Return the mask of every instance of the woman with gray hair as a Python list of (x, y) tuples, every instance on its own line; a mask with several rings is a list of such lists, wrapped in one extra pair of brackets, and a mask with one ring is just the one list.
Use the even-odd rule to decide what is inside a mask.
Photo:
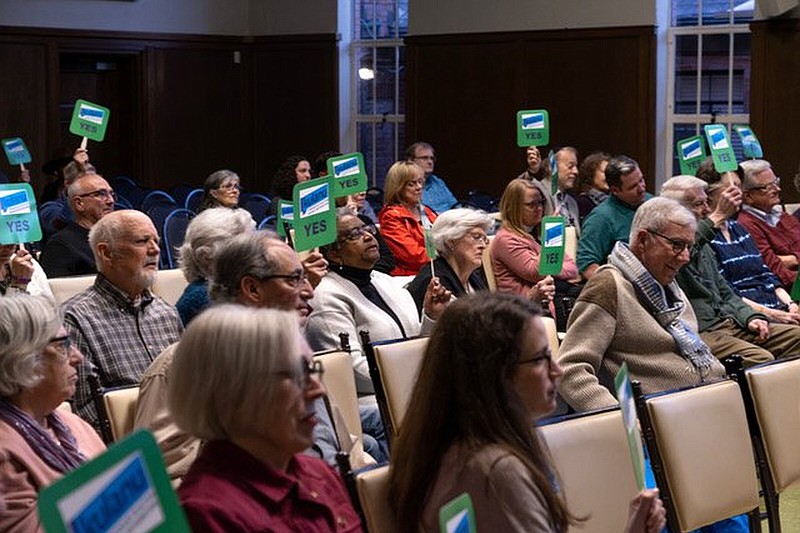
[(240, 178), (234, 171), (223, 169), (214, 172), (207, 177), (204, 183), (204, 193), (203, 198), (197, 210), (198, 213), (214, 207), (221, 207), (234, 208), (238, 207), (240, 194)]
[(77, 368), (84, 358), (71, 343), (62, 324), (63, 317), (53, 304), (41, 297), (20, 294), (0, 298), (0, 485), (7, 504), (4, 512), (0, 513), (0, 531), (25, 533), (42, 530), (35, 505), (39, 491), (92, 456), (101, 453), (105, 447), (94, 429), (78, 417), (69, 412), (55, 411), (58, 406), (73, 395), (78, 377)]
[(360, 522), (341, 479), (322, 460), (300, 454), (313, 443), (313, 429), (317, 421), (313, 403), (325, 393), (320, 381), (321, 364), (313, 360), (311, 351), (301, 333), (296, 312), (224, 304), (208, 309), (195, 319), (187, 329), (175, 352), (167, 402), (177, 426), (206, 442), (177, 492), (193, 530), (209, 532), (252, 531), (361, 531)]
[(209, 209), (197, 215), (188, 225), (184, 242), (178, 251), (180, 268), (189, 284), (175, 305), (185, 327), (198, 314), (210, 304), (208, 286), (214, 257), (221, 246), (237, 235), (254, 231), (255, 223), (249, 212), (243, 209)]
[(438, 257), (425, 265), (407, 287), (421, 313), (427, 287), (434, 276), (438, 277), (441, 285), (452, 293), (455, 298), (480, 290), (488, 290), (488, 283), (482, 267), (483, 253), (489, 243), (487, 232), (492, 226), (492, 219), (482, 211), (458, 207), (439, 215), (432, 228), (432, 234)]

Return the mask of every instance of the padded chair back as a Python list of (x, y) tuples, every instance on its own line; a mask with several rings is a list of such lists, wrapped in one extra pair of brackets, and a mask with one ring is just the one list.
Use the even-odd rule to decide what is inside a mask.
[(191, 220), (195, 215), (193, 211), (183, 208), (179, 208), (171, 211), (166, 217), (163, 222), (162, 237), (164, 241), (164, 250), (166, 254), (165, 268), (177, 268), (177, 250), (184, 242), (186, 231)]
[(559, 339), (555, 321), (552, 317), (546, 316), (541, 317), (544, 324), (547, 335), (552, 357), (556, 359), (558, 355), (559, 345)]
[(368, 530), (372, 533), (395, 533), (399, 531), (391, 507), (389, 499), (389, 465), (359, 473), (355, 479), (358, 495)]
[(258, 230), (262, 230), (267, 229), (275, 230), (276, 228), (277, 219), (275, 215), (271, 215), (264, 218), (258, 225)]
[(160, 204), (165, 204), (172, 205), (174, 208), (179, 207), (173, 197), (165, 191), (157, 190), (152, 190), (143, 197), (141, 202), (140, 209), (146, 213), (154, 206)]
[(94, 282), (96, 275), (92, 275), (65, 277), (61, 278), (52, 278), (48, 280), (52, 292), (58, 305), (62, 305), (66, 300), (90, 287)]
[(374, 343), (373, 347), (376, 364), (386, 398), (386, 402), (389, 418), (389, 423), (386, 430), (396, 437), (399, 433), (406, 410), (417, 379), (417, 375), (423, 359), (428, 342), (427, 336), (418, 338), (382, 343)]
[(554, 466), (569, 508), (576, 516), (589, 516), (588, 521), (582, 525), (582, 530), (602, 532), (623, 531), (628, 518), (627, 514), (630, 500), (638, 493), (620, 409), (581, 414), (552, 423), (545, 422), (539, 429), (549, 448)]
[(491, 244), (484, 249), (482, 260), (482, 264), (487, 281), (488, 287), (491, 292), (495, 292), (497, 289), (496, 277), (493, 268), (491, 249)]
[(565, 244), (564, 253), (574, 260), (576, 258), (577, 248), (577, 234), (575, 226), (569, 226), (565, 228)]
[(202, 188), (198, 188), (189, 192), (186, 198), (185, 202), (184, 207), (194, 212), (196, 212), (202, 201), (203, 195), (204, 192)]
[(800, 486), (800, 455), (797, 448), (800, 441), (800, 358), (787, 361), (778, 361), (766, 365), (753, 367), (745, 371), (746, 380), (749, 387), (758, 424), (762, 436), (766, 458), (772, 476), (775, 493), (780, 493), (787, 489)]
[(736, 381), (727, 380), (671, 393), (639, 398), (637, 407), (648, 442), (657, 478), (660, 474), (657, 466), (659, 462), (663, 465), (664, 477), (669, 490), (665, 491), (661, 481), (662, 494), (667, 491), (670, 495), (666, 501), (671, 530), (690, 531), (739, 514), (758, 512), (759, 492), (752, 446), (741, 392)]
[(240, 207), (244, 208), (250, 213), (257, 225), (267, 216), (267, 211), (272, 203), (269, 197), (256, 193), (248, 193), (244, 198), (240, 198)]
[(139, 391), (139, 387), (129, 387), (105, 391), (103, 395), (103, 400), (110, 425), (112, 437), (115, 442), (123, 438), (133, 431), (136, 408), (136, 403), (138, 399)]
[(168, 269), (159, 271), (152, 289), (152, 292), (160, 297), (169, 304), (174, 306), (184, 291), (188, 284), (181, 270), (177, 269)]

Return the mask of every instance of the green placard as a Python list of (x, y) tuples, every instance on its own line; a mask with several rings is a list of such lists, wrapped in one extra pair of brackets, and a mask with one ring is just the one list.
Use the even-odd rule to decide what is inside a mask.
[(797, 275), (795, 280), (793, 284), (790, 296), (792, 301), (796, 302), (800, 301), (800, 275)]
[(145, 430), (139, 430), (127, 438), (112, 446), (103, 454), (84, 464), (40, 492), (38, 503), (39, 517), (46, 533), (130, 531), (190, 533), (184, 513), (172, 488), (158, 447), (151, 433)]
[(366, 191), (367, 189), (367, 175), (362, 153), (357, 152), (331, 158), (327, 160), (328, 175), (333, 176), (333, 197), (337, 198)]
[(326, 245), (336, 241), (337, 235), (335, 207), (332, 192), (332, 175), (296, 184), (293, 191), (294, 226), (295, 230), (294, 243), (295, 250), (299, 252)]
[(744, 158), (757, 158), (759, 159), (763, 157), (763, 151), (760, 143), (753, 131), (748, 125), (734, 125), (734, 129), (740, 138), (741, 140)]
[(543, 146), (549, 144), (549, 131), (550, 127), (549, 118), (549, 114), (547, 110), (522, 110), (517, 112), (517, 118), (516, 122), (517, 128), (517, 143), (519, 147), (538, 146)]
[(23, 140), (18, 137), (13, 138), (3, 139), (1, 142), (5, 153), (8, 160), (11, 165), (17, 165), (29, 163), (32, 159), (28, 150)]
[(286, 233), (284, 223), (288, 224), (290, 228), (293, 227), (293, 203), (285, 200), (280, 200), (278, 205), (277, 218), (277, 233), (282, 237), (286, 237)]
[(431, 229), (424, 229), (424, 237), (425, 243), (426, 253), (429, 259), (433, 260), (439, 255), (436, 249), (434, 240)]
[(0, 184), (0, 244), (14, 244), (41, 241), (42, 233), (36, 206), (35, 196), (30, 185), (26, 183), (15, 183), (13, 184)]
[(476, 533), (476, 525), (474, 508), (469, 494), (465, 492), (449, 502), (440, 508), (439, 515), (440, 533)]
[(706, 155), (703, 137), (698, 135), (680, 140), (676, 144), (676, 151), (678, 155), (678, 159), (680, 164), (680, 170), (682, 175), (695, 175), (700, 165), (705, 159)]
[(644, 457), (641, 437), (639, 428), (634, 400), (626, 363), (623, 363), (615, 378), (615, 386), (622, 413), (623, 422), (626, 433), (637, 486), (640, 491), (644, 489)]
[(94, 141), (103, 141), (105, 134), (110, 112), (108, 108), (84, 100), (78, 99), (75, 104), (69, 130), (73, 134), (90, 139)]
[(543, 218), (541, 224), (542, 231), (541, 236), (541, 240), (542, 246), (540, 251), (539, 272), (542, 276), (559, 274), (563, 270), (563, 265), (565, 242), (565, 219), (561, 216), (549, 216)]
[(704, 126), (705, 137), (712, 155), (715, 169), (720, 173), (737, 170), (738, 164), (730, 141), (725, 126), (718, 124), (711, 124)]

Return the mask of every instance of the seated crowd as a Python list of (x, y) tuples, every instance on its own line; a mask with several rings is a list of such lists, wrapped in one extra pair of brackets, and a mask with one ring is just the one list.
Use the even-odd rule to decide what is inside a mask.
[[(159, 233), (145, 212), (115, 208), (116, 193), (80, 150), (61, 162), (63, 224), (43, 244), (40, 263), (25, 246), (0, 245), (0, 502), (0, 531), (25, 532), (42, 528), (35, 510), (38, 491), (104, 449), (89, 378), (95, 376), (102, 387), (139, 386), (134, 426), (153, 432), (192, 529), (199, 531), (362, 531), (360, 518), (336, 469), (338, 451), (348, 450), (353, 468), (390, 464), (389, 495), (400, 531), (439, 531), (439, 508), (465, 491), (471, 495), (478, 531), (564, 531), (587, 520), (572, 513), (535, 422), (553, 413), (559, 395), (574, 412), (617, 405), (612, 380), (623, 364), (647, 394), (724, 379), (723, 358), (738, 353), (750, 365), (800, 353), (800, 309), (790, 296), (800, 259), (800, 223), (780, 207), (780, 182), (766, 160), (743, 161), (738, 172), (719, 174), (708, 160), (695, 175), (667, 179), (656, 199), (649, 195), (637, 161), (596, 151), (579, 163), (578, 150), (566, 146), (555, 151), (555, 178), (536, 147), (526, 149), (526, 170), (507, 184), (500, 200), (499, 231), (488, 213), (459, 206), (443, 179), (434, 174), (434, 148), (418, 141), (387, 171), (385, 205), (375, 213), (363, 194), (344, 199), (336, 212), (336, 240), (317, 251), (300, 254), (270, 230), (258, 230), (251, 215), (239, 207), (240, 177), (226, 169), (208, 176), (198, 214), (191, 221), (177, 255), (188, 286), (174, 307), (153, 293), (161, 253)], [(364, 331), (372, 342), (430, 336), (403, 428), (390, 452), (362, 339)], [(322, 365), (312, 351), (349, 350), (361, 428), (348, 427), (321, 384)], [(553, 276), (540, 275), (542, 217), (560, 214), (577, 235), (576, 255), (565, 254), (561, 271)], [(665, 526), (665, 510), (655, 488), (632, 497), (625, 532), (656, 532)], [(290, 156), (273, 180), (275, 198), (289, 198), (294, 184), (326, 174), (327, 151), (311, 165), (305, 156)], [(90, 287), (57, 306), (47, 278), (97, 273)], [(542, 316), (553, 315), (560, 299), (573, 302), (557, 357), (552, 355)], [(719, 523), (720, 531), (747, 531), (741, 516)], [(75, 414), (56, 408), (69, 399)]]

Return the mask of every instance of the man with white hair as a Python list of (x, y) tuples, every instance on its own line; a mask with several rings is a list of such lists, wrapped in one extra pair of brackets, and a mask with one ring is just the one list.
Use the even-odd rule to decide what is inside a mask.
[(98, 419), (92, 400), (87, 378), (90, 373), (96, 373), (102, 387), (135, 386), (154, 358), (165, 348), (179, 339), (183, 328), (176, 309), (151, 293), (151, 289), (157, 274), (159, 258), (159, 237), (149, 217), (141, 212), (133, 210), (121, 210), (106, 215), (95, 224), (89, 234), (89, 242), (95, 258), (98, 274), (93, 285), (64, 303), (65, 326), (73, 342), (84, 355), (84, 362), (79, 369), (74, 409), (84, 419), (96, 425)]

